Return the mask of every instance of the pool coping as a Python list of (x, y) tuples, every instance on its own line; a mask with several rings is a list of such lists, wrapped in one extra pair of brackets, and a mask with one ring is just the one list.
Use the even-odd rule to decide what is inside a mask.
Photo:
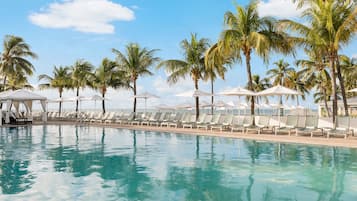
[[(244, 134), (240, 132), (220, 131), (203, 130), (184, 128), (179, 128), (157, 127), (151, 126), (129, 125), (110, 124), (96, 123), (86, 123), (63, 121), (50, 121), (46, 123), (40, 122), (35, 122), (30, 125), (69, 125), (92, 126), (99, 127), (116, 128), (134, 130), (148, 131), (157, 132), (167, 132), (172, 133), (192, 135), (231, 138), (251, 140), (280, 143), (302, 144), (307, 145), (323, 146), (338, 147), (353, 148), (357, 148), (357, 136), (350, 136), (346, 139), (342, 138), (330, 138), (314, 136), (315, 137), (305, 136), (295, 136), (295, 134), (291, 135), (276, 135), (269, 133), (263, 133), (259, 135), (254, 133)], [(25, 125), (11, 125), (11, 127), (20, 127)]]

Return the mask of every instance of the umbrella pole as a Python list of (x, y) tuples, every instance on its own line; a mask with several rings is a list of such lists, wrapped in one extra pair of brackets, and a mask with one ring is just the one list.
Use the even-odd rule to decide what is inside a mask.
[(281, 125), (281, 115), (282, 111), (281, 113), (282, 107), (282, 103), (281, 105), (282, 101), (282, 96), (280, 96), (279, 109), (278, 114), (279, 128)]
[(240, 116), (240, 105), (239, 107), (240, 103), (240, 96), (238, 96), (238, 116)]
[(147, 98), (143, 98), (145, 99), (145, 111), (144, 111), (146, 115), (147, 103)]

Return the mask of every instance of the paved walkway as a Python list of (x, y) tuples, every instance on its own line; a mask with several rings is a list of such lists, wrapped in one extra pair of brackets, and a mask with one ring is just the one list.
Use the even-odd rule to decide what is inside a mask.
[[(357, 148), (357, 136), (350, 136), (346, 139), (342, 138), (327, 138), (323, 136), (319, 137), (301, 136), (295, 136), (295, 134), (290, 136), (286, 134), (275, 135), (270, 133), (263, 133), (259, 135), (254, 133), (242, 134), (241, 132), (237, 132), (223, 131), (224, 132), (216, 131), (192, 129), (174, 128), (161, 127), (129, 125), (110, 124), (92, 123), (80, 123), (64, 121), (51, 121), (46, 123), (49, 125), (72, 125), (95, 126), (102, 127), (119, 128), (150, 131), (176, 133), (192, 135), (199, 135), (221, 137), (234, 138), (254, 140), (271, 142), (290, 143), (302, 144), (317, 145), (340, 147)], [(35, 122), (34, 125), (43, 125), (43, 123)]]

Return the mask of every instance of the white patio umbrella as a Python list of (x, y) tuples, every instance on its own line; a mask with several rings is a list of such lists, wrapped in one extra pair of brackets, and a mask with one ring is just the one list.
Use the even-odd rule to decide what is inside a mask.
[[(181, 97), (193, 97), (195, 98), (203, 96), (214, 96), (214, 94), (213, 94), (199, 90), (193, 90), (191, 91), (184, 92), (182, 93), (176, 94), (176, 96)], [(198, 107), (198, 111), (196, 108), (196, 118), (198, 118), (199, 108), (199, 104)]]
[(82, 96), (81, 98), (81, 96), (77, 98), (78, 97), (75, 97), (81, 101), (97, 101), (108, 100), (108, 98), (104, 98), (101, 96), (97, 95), (93, 95), (93, 96), (88, 97), (84, 97)]
[(199, 90), (192, 90), (190, 91), (185, 92), (177, 94), (176, 95), (176, 96), (183, 97), (193, 97), (208, 96), (214, 96), (210, 93)]
[(203, 101), (201, 102), (200, 103), (200, 107), (205, 108), (213, 106), (211, 105), (213, 104), (206, 102), (208, 101)]
[(67, 102), (71, 102), (76, 101), (72, 98), (62, 97), (61, 98), (51, 99), (47, 100), (48, 103), (52, 103)]
[[(281, 99), (283, 95), (301, 95), (298, 91), (288, 88), (284, 87), (280, 85), (279, 85), (272, 87), (257, 93), (255, 94), (258, 96), (279, 96), (279, 99)], [(279, 127), (280, 125), (280, 115), (281, 117), (280, 111), (278, 115), (279, 123)], [(283, 108), (283, 107), (280, 103), (276, 106), (279, 108)]]
[(173, 110), (176, 108), (174, 106), (170, 106), (165, 104), (158, 104), (160, 105), (156, 105), (155, 108), (159, 110)]
[(143, 92), (145, 93), (135, 95), (134, 97), (133, 95), (134, 98), (143, 99), (145, 100), (145, 112), (146, 114), (147, 106), (147, 99), (152, 98), (161, 98), (158, 96), (147, 92)]
[(192, 104), (188, 103), (182, 103), (177, 105), (176, 104), (175, 109), (192, 109), (194, 106)]
[(255, 96), (256, 93), (247, 89), (241, 87), (237, 87), (232, 89), (226, 90), (224, 91), (219, 93), (219, 95), (234, 96)]
[[(76, 99), (65, 97), (60, 97), (62, 98), (51, 99), (47, 100), (47, 103), (59, 103), (61, 104), (65, 102), (74, 102), (75, 100)], [(63, 107), (62, 105), (60, 113), (62, 113)]]
[(107, 98), (103, 98), (102, 96), (98, 95), (94, 95), (92, 96), (86, 97), (82, 96), (76, 97), (74, 98), (75, 102), (78, 98), (80, 105), (81, 108), (81, 102), (84, 101), (94, 101), (95, 107), (96, 110), (96, 103), (97, 101), (110, 100)]
[(232, 96), (238, 96), (238, 111), (240, 115), (240, 109), (242, 108), (239, 108), (240, 104), (240, 97), (243, 96), (255, 96), (256, 94), (256, 93), (247, 89), (241, 87), (237, 87), (232, 89), (226, 90), (224, 91), (219, 93), (219, 95)]

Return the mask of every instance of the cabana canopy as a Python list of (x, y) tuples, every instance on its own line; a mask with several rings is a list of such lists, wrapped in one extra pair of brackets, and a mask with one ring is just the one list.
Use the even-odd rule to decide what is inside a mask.
[(22, 101), (37, 100), (41, 101), (42, 100), (47, 100), (47, 98), (39, 95), (35, 93), (22, 89), (18, 89), (20, 90), (10, 91), (5, 91), (0, 93), (0, 101), (2, 102), (10, 100), (15, 101)]
[[(9, 123), (10, 121), (10, 117), (11, 107), (14, 106), (16, 110), (16, 113), (18, 116), (19, 112), (19, 107), (20, 103), (24, 104), (24, 105), (26, 109), (26, 118), (32, 118), (32, 105), (33, 101), (40, 101), (43, 110), (43, 114), (42, 117), (43, 121), (47, 121), (47, 117), (46, 104), (47, 98), (43, 96), (41, 96), (35, 93), (22, 89), (18, 90), (12, 91), (5, 91), (0, 93), (0, 102), (2, 103), (6, 103), (6, 114), (5, 123)], [(2, 112), (0, 112), (0, 119), (2, 119)], [(2, 121), (0, 121), (0, 126), (2, 123)]]

